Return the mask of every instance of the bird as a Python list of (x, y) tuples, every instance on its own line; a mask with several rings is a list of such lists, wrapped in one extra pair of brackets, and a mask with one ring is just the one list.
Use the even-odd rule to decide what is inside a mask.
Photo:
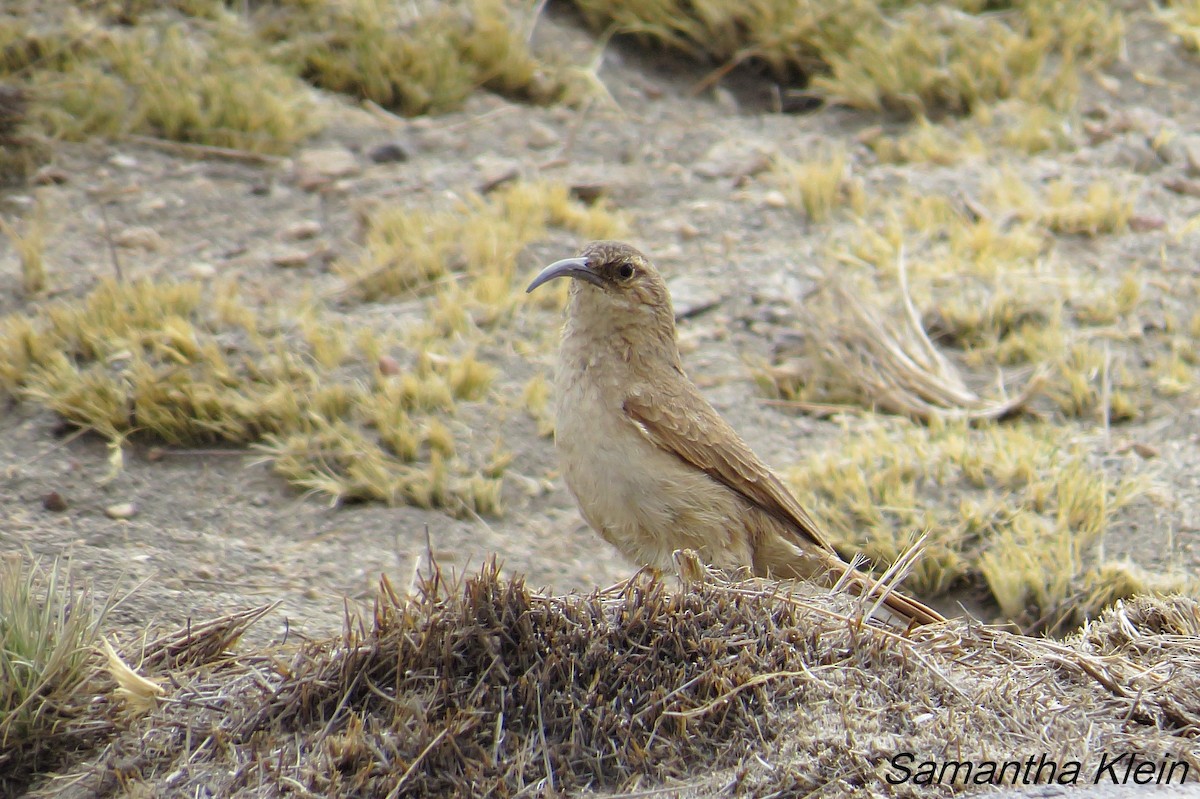
[(677, 551), (691, 549), (710, 567), (770, 578), (839, 581), (853, 592), (881, 598), (894, 626), (910, 627), (945, 621), (938, 612), (896, 591), (878, 588), (876, 581), (841, 559), (805, 508), (704, 397), (685, 373), (677, 344), (675, 317), (668, 287), (654, 264), (636, 248), (614, 240), (588, 243), (576, 256), (552, 262), (531, 281), (526, 293), (559, 278), (570, 278), (569, 297), (555, 375), (555, 444), (565, 482), (587, 524), (635, 564), (670, 569)]

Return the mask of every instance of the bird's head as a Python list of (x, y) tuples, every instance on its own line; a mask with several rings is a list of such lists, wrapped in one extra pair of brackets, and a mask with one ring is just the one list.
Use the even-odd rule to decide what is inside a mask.
[(666, 284), (653, 264), (638, 250), (626, 244), (612, 241), (596, 241), (585, 246), (578, 256), (558, 261), (543, 269), (527, 288), (528, 293), (549, 281), (564, 277), (572, 278), (572, 313), (601, 314), (608, 316), (616, 324), (632, 323), (667, 330), (674, 335), (674, 314)]

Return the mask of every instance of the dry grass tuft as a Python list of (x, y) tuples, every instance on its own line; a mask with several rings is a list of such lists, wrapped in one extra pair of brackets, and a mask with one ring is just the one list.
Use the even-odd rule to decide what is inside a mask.
[(985, 151), (985, 146), (979, 135), (972, 131), (967, 131), (951, 122), (935, 124), (922, 115), (917, 117), (902, 133), (893, 136), (883, 135), (882, 131), (868, 139), (867, 143), (881, 163), (916, 163), (946, 166), (955, 164), (967, 157), (982, 155)]
[(989, 202), (996, 207), (1010, 211), (1023, 219), (1038, 223), (1054, 233), (1093, 236), (1120, 232), (1126, 230), (1132, 214), (1132, 202), (1119, 188), (1107, 182), (1096, 182), (1081, 188), (1074, 187), (1066, 178), (1054, 181), (1040, 191), (1026, 184), (1010, 170), (1004, 170), (994, 176), (987, 190)]
[(396, 596), (385, 581), (370, 628), (352, 626), (335, 649), (317, 648), (301, 655), (294, 679), (270, 696), (259, 716), (247, 720), (243, 733), (261, 727), (332, 728), (340, 732), (314, 744), (304, 778), (312, 791), (338, 794), (355, 784), (372, 793), (410, 796), (521, 791), (541, 782), (563, 791), (590, 785), (622, 785), (637, 773), (657, 778), (687, 775), (698, 761), (732, 764), (730, 742), (772, 734), (769, 710), (787, 707), (799, 698), (790, 695), (813, 653), (801, 632), (808, 609), (759, 597), (671, 591), (648, 574), (593, 597), (554, 599), (533, 593), (519, 580), (502, 580), (493, 564), (459, 588), (432, 578), (412, 601)]
[[(1190, 386), (1192, 349), (1173, 334), (1163, 334), (1164, 352), (1146, 368), (1130, 348), (1143, 341), (1145, 278), (1137, 268), (1112, 277), (1054, 257), (1054, 234), (1101, 235), (1127, 227), (1131, 205), (1106, 184), (1097, 184), (1080, 196), (1061, 180), (1039, 192), (1003, 168), (985, 183), (993, 211), (968, 198), (935, 195), (907, 196), (904, 201), (860, 218), (851, 238), (829, 245), (829, 259), (840, 265), (839, 282), (851, 300), (828, 301), (831, 292), (819, 292), (799, 313), (806, 321), (796, 345), (781, 350), (762, 381), (771, 396), (813, 404), (857, 404), (920, 416), (928, 413), (919, 402), (896, 399), (896, 385), (920, 380), (906, 371), (896, 377), (889, 349), (905, 352), (908, 358), (925, 351), (924, 335), (970, 374), (968, 385), (979, 394), (983, 383), (995, 383), (997, 367), (1045, 375), (1034, 410), (1111, 423), (1137, 418), (1152, 404), (1154, 390), (1166, 397)], [(925, 310), (919, 324), (909, 312), (895, 313), (888, 332), (876, 333), (881, 323), (863, 319), (859, 297), (878, 297), (880, 307), (920, 304)], [(897, 266), (904, 248), (911, 248), (909, 276), (903, 282)], [(860, 359), (859, 349), (878, 350), (884, 355)], [(889, 318), (887, 313), (873, 310), (867, 317)], [(927, 371), (937, 375), (941, 367), (930, 361)]]
[(966, 112), (999, 99), (1015, 96), (1057, 107), (1073, 103), (1076, 65), (1083, 60), (1112, 58), (1117, 54), (1124, 28), (1120, 15), (1100, 0), (1078, 3), (1020, 0), (996, 5), (964, 0), (936, 7), (914, 2), (880, 3), (869, 0), (839, 0), (835, 2), (769, 0), (765, 2), (696, 4), (679, 0), (575, 0), (593, 26), (608, 28), (726, 65), (750, 62), (762, 64), (780, 79), (804, 83), (830, 100), (865, 109), (898, 111), (915, 116)]
[(839, 436), (835, 444), (802, 460), (789, 474), (794, 489), (843, 550), (861, 550), (875, 562), (887, 564), (899, 557), (915, 529), (928, 534), (928, 544), (908, 583), (917, 594), (933, 596), (967, 584), (984, 588), (1008, 618), (1027, 630), (1063, 630), (1093, 616), (1113, 600), (1156, 589), (1197, 591), (1196, 586), (1173, 575), (1158, 581), (1114, 568), (1102, 555), (1101, 543), (1117, 512), (1145, 492), (1145, 481), (1133, 475), (1114, 480), (1092, 463), (1087, 445), (1046, 424), (969, 425), (964, 423), (922, 425), (897, 419), (858, 422)]
[(544, 374), (538, 374), (529, 380), (523, 391), (522, 402), (527, 414), (537, 424), (537, 434), (542, 437), (553, 437), (555, 424), (550, 401), (550, 383)]
[(86, 585), (77, 583), (69, 565), (56, 561), (49, 565), (11, 552), (0, 558), (0, 792), (7, 795), (28, 781), (33, 771), (59, 761), (65, 752), (90, 743), (100, 730), (93, 725), (76, 723), (89, 712), (97, 663), (94, 653), (102, 623), (114, 601), (96, 597)]
[(1158, 17), (1187, 50), (1194, 54), (1200, 53), (1200, 3), (1195, 0), (1167, 0), (1156, 9)]
[(239, 322), (226, 323), (212, 309), (201, 285), (194, 283), (119, 282), (105, 278), (82, 302), (55, 302), (29, 316), (8, 318), (0, 328), (0, 388), (52, 409), (70, 423), (117, 442), (130, 434), (145, 433), (169, 444), (246, 443), (283, 428), (301, 414), (295, 389), (316, 389), (302, 354), (273, 349), (270, 339), (258, 330), (256, 316), (226, 293), (223, 310)]
[(923, 420), (994, 420), (1020, 413), (1042, 389), (1046, 370), (1040, 370), (1029, 377), (1013, 397), (1000, 380), (995, 398), (984, 398), (967, 384), (959, 370), (930, 339), (908, 293), (906, 273), (901, 252), (899, 270), (903, 313), (892, 314), (872, 306), (856, 291), (836, 281), (825, 285), (829, 305), (840, 310), (830, 319), (812, 303), (806, 305), (797, 329), (809, 331), (804, 352), (798, 361), (772, 370), (770, 377), (776, 389), (787, 395), (796, 395), (806, 375), (818, 375), (826, 382), (817, 390), (825, 401), (821, 404), (792, 400), (784, 403), (807, 410), (832, 411), (830, 403), (848, 403)]
[(311, 94), (301, 81), (267, 58), (264, 47), (237, 19), (227, 16), (203, 26), (164, 15), (133, 27), (105, 27), (92, 20), (67, 17), (50, 43), (53, 55), (31, 62), (22, 74), (35, 89), (37, 101), (30, 113), (51, 136), (73, 139), (134, 133), (263, 153), (284, 152), (316, 130), (315, 106)]
[[(277, 606), (269, 605), (195, 623), (152, 640), (117, 648), (93, 631), (84, 652), (89, 666), (88, 678), (76, 686), (71, 714), (59, 717), (52, 731), (44, 731), (31, 749), (14, 748), (0, 755), (0, 788), (23, 786), (36, 781), (38, 769), (63, 768), (100, 754), (97, 760), (109, 766), (94, 773), (88, 790), (102, 793), (135, 783), (134, 773), (156, 754), (155, 743), (178, 732), (186, 739), (214, 732), (215, 727), (208, 723), (208, 711), (219, 711), (226, 698), (215, 694), (199, 704), (179, 706), (176, 692), (214, 686), (249, 667), (256, 676), (270, 672), (271, 658), (235, 657), (230, 651), (249, 627)], [(189, 721), (169, 730), (144, 730), (139, 724), (173, 708)], [(129, 713), (130, 686), (149, 699), (138, 713)], [(58, 795), (54, 779), (32, 791), (27, 795)], [(120, 737), (131, 729), (139, 730), (139, 741), (128, 742)], [(35, 750), (40, 760), (21, 759)]]
[(1012, 98), (987, 105), (977, 105), (968, 117), (947, 117), (935, 122), (922, 115), (892, 135), (885, 135), (883, 127), (869, 133), (865, 141), (882, 163), (912, 163), (951, 166), (968, 159), (985, 160), (1000, 147), (1027, 154), (1067, 149), (1073, 145), (1075, 139), (1072, 113), (1032, 100)]
[(507, 6), (499, 0), (475, 0), (438, 3), (397, 4), (383, 0), (351, 0), (347, 2), (314, 2), (301, 9), (274, 9), (266, 26), (268, 35), (277, 42), (284, 59), (297, 65), (303, 77), (320, 87), (357, 96), (406, 115), (447, 110), (459, 104), (471, 91), (481, 86), (515, 97), (546, 104), (562, 97), (566, 87), (554, 71), (533, 57)]
[(913, 116), (945, 113), (966, 114), (982, 103), (1012, 96), (1045, 70), (1045, 44), (994, 18), (974, 17), (951, 9), (919, 7), (899, 13), (894, 25), (863, 32), (846, 50), (829, 54), (830, 75), (816, 78), (813, 85), (834, 102), (875, 111), (899, 111)]
[(1119, 232), (1125, 230), (1133, 213), (1131, 200), (1121, 191), (1107, 182), (1098, 182), (1090, 185), (1080, 194), (1065, 179), (1052, 183), (1047, 189), (1044, 208), (1038, 220), (1056, 233), (1094, 236)]
[(461, 513), (498, 511), (503, 463), (486, 454), (456, 453), (453, 434), (442, 420), (452, 414), (457, 400), (480, 400), (488, 388), (492, 370), (469, 353), (456, 356), (406, 355), (399, 374), (383, 376), (375, 365), (385, 346), (369, 335), (359, 336), (374, 354), (368, 367), (362, 354), (346, 344), (354, 334), (318, 316), (268, 315), (244, 304), (229, 285), (210, 290), (196, 283), (119, 282), (105, 279), (83, 300), (58, 302), (29, 315), (0, 320), (0, 390), (54, 411), (70, 424), (99, 434), (110, 442), (119, 469), (121, 445), (129, 436), (174, 445), (208, 444), (259, 445), (274, 469), (295, 485), (338, 501), (365, 499), (448, 508)]
[(38, 202), (29, 218), (20, 228), (0, 217), (0, 233), (6, 236), (19, 257), (22, 290), (27, 297), (38, 294), (46, 288), (47, 274), (44, 249), (49, 225), (44, 205)]
[(823, 222), (838, 206), (849, 205), (860, 214), (865, 203), (865, 195), (860, 181), (850, 177), (849, 162), (845, 148), (833, 148), (800, 162), (781, 156), (775, 159), (772, 169), (774, 179), (792, 207), (803, 212), (810, 221)]
[[(47, 146), (31, 133), (29, 119), (30, 96), (28, 90), (18, 85), (0, 81), (0, 186), (22, 183), (42, 163), (48, 158)], [(0, 23), (0, 52), (6, 47), (2, 23)], [(4, 74), (3, 65), (0, 61), (0, 77)]]
[(1052, 107), (1019, 101), (1003, 105), (1003, 113), (997, 114), (996, 122), (1001, 128), (1000, 143), (1006, 147), (1031, 155), (1044, 152), (1066, 149), (1072, 144), (1070, 116)]
[(501, 187), (487, 196), (469, 195), (450, 210), (385, 207), (370, 214), (366, 220), (365, 249), (359, 258), (336, 266), (355, 293), (368, 300), (412, 293), (440, 281), (453, 281), (460, 272), (466, 287), (439, 285), (445, 302), (474, 312), (477, 320), (487, 325), (506, 315), (520, 295), (516, 279), (517, 256), (526, 245), (544, 236), (550, 227), (562, 227), (588, 239), (613, 238), (624, 232), (624, 220), (602, 204), (588, 206), (572, 198), (566, 185), (522, 181)]
[(385, 578), (370, 619), (350, 615), (341, 638), (218, 658), (206, 667), (164, 671), (169, 692), (156, 711), (118, 732), (64, 777), (111, 789), (120, 777), (158, 793), (167, 785), (184, 793), (295, 792), (333, 797), (511, 795), (524, 791), (635, 790), (684, 776), (704, 795), (734, 781), (743, 792), (820, 791), (836, 761), (840, 782), (875, 794), (922, 796), (920, 785), (887, 783), (887, 763), (900, 739), (911, 752), (937, 752), (947, 739), (958, 741), (955, 757), (975, 761), (1035, 746), (1061, 762), (1079, 760), (1083, 775), (1094, 773), (1102, 752), (1125, 751), (1200, 768), (1194, 745), (1200, 722), (1200, 654), (1194, 639), (1200, 613), (1192, 600), (1142, 598), (1117, 606), (1065, 643), (1014, 635), (973, 624), (951, 622), (901, 637), (856, 621), (849, 597), (763, 581), (729, 582), (709, 573), (694, 574), (683, 591), (648, 573), (590, 595), (548, 596), (500, 575), (493, 563), (460, 585), (433, 570), (410, 596), (399, 596)]

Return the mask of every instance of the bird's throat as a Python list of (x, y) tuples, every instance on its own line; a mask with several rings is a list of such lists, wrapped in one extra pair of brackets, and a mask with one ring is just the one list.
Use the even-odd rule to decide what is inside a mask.
[(673, 315), (668, 308), (665, 318), (660, 309), (641, 307), (626, 307), (623, 303), (609, 299), (590, 287), (579, 286), (571, 295), (563, 335), (561, 354), (564, 365), (603, 371), (621, 371), (632, 377), (645, 370), (667, 364), (681, 369)]

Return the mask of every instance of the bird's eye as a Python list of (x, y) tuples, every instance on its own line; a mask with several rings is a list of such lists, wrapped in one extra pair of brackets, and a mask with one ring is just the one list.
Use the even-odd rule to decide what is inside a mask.
[(633, 277), (635, 269), (630, 263), (623, 263), (618, 267), (617, 274), (623, 280), (627, 280)]

